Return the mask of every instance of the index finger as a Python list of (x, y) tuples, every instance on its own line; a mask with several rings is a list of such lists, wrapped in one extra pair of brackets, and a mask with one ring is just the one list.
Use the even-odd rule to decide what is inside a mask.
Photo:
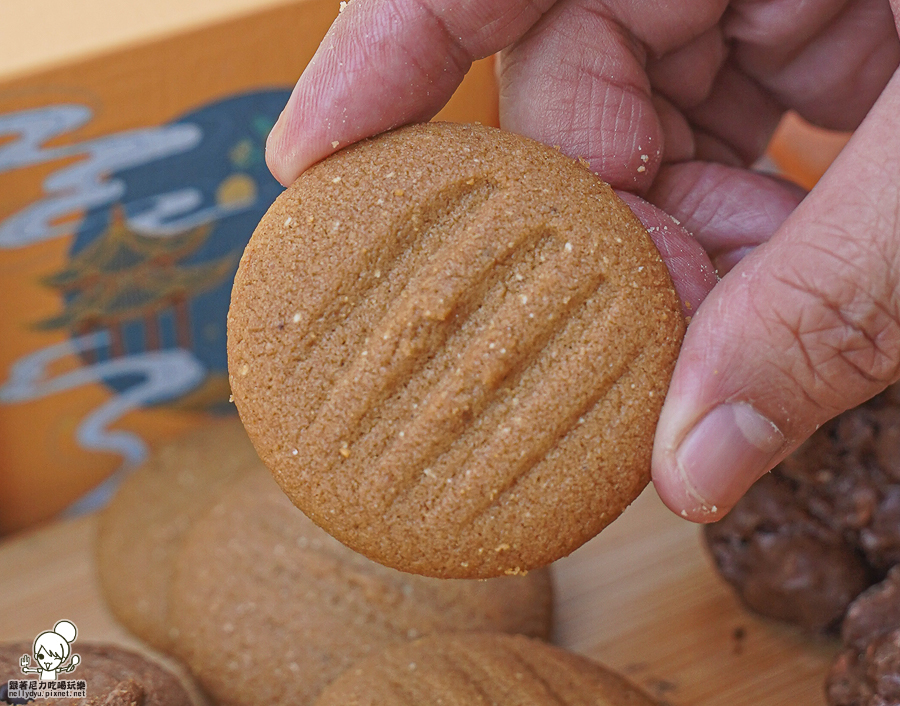
[(494, 53), (522, 36), (556, 0), (486, 0), (440, 3), (435, 0), (354, 0), (346, 4), (296, 85), (267, 142), (267, 160), (270, 170), (282, 184), (288, 185), (309, 166), (347, 144), (409, 122), (429, 120), (446, 103), (474, 61)]

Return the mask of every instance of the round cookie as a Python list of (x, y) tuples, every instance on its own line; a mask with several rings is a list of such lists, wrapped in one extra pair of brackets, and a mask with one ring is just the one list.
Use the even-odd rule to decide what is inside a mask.
[(569, 554), (619, 515), (648, 482), (653, 433), (685, 327), (678, 300), (660, 255), (635, 216), (607, 186), (576, 161), (532, 140), (479, 125), (433, 124), (409, 126), (347, 148), (309, 169), (277, 199), (254, 233), (237, 272), (228, 321), (229, 374), (235, 402), (257, 450), (291, 500), (323, 528), (354, 549), (388, 566), (435, 577), (485, 577), (517, 573)]
[(852, 649), (841, 652), (835, 660), (829, 671), (825, 687), (828, 706), (889, 706), (900, 703), (900, 628), (874, 637), (861, 652)]
[(146, 463), (125, 480), (100, 517), (96, 553), (101, 588), (112, 612), (129, 629), (157, 649), (169, 652), (173, 637), (168, 618), (168, 593), (175, 558), (183, 536), (192, 521), (207, 511), (222, 489), (252, 466), (263, 468), (239, 420), (234, 418), (214, 423), (155, 449)]
[(891, 570), (883, 581), (869, 588), (855, 599), (848, 609), (841, 628), (844, 649), (833, 662), (826, 681), (826, 693), (829, 706), (883, 706), (900, 702), (900, 564)]
[(549, 571), (539, 570), (522, 577), (502, 577), (486, 581), (432, 579), (391, 570), (354, 553), (321, 530), (293, 506), (266, 471), (246, 475), (224, 492), (215, 507), (189, 530), (180, 553), (171, 590), (171, 618), (180, 636), (175, 650), (218, 704), (225, 706), (259, 703), (301, 706), (312, 702), (321, 689), (348, 667), (371, 652), (433, 632), (475, 630), (516, 631), (544, 637), (549, 636), (552, 605)]
[(495, 704), (541, 706), (658, 706), (657, 702), (619, 675), (586, 658), (526, 637), (495, 634), (468, 634), (464, 635), (437, 635), (387, 650), (362, 662), (342, 675), (324, 691), (315, 706), (418, 706), (422, 704), (442, 704), (446, 706), (491, 706)]
[[(89, 643), (82, 644), (80, 641), (72, 645), (72, 652), (80, 656), (80, 661), (73, 672), (60, 675), (59, 680), (85, 680), (85, 698), (54, 698), (40, 699), (39, 703), (49, 706), (86, 706), (100, 704), (107, 706), (197, 706), (203, 703), (198, 697), (193, 697), (178, 677), (156, 662), (129, 650), (111, 644)], [(4, 690), (11, 679), (35, 679), (36, 675), (24, 675), (20, 669), (19, 661), (22, 655), (32, 655), (32, 644), (27, 642), (0, 644), (0, 684)]]
[(860, 553), (847, 543), (841, 534), (813, 516), (798, 502), (794, 485), (776, 472), (764, 477), (753, 486), (732, 511), (721, 520), (704, 528), (705, 541), (719, 573), (734, 588), (744, 604), (756, 612), (780, 620), (789, 621), (813, 632), (835, 631), (851, 601), (871, 583), (870, 572)]

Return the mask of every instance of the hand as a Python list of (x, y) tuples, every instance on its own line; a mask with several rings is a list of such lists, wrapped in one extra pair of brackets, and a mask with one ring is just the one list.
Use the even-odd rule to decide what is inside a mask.
[(30, 662), (30, 656), (24, 653), (21, 657), (19, 662), (21, 671), (25, 672), (29, 666)]
[[(894, 124), (900, 114), (900, 79), (891, 79), (900, 58), (900, 44), (887, 0), (815, 0), (800, 4), (782, 0), (675, 0), (597, 0), (352, 0), (334, 25), (294, 91), (269, 140), (267, 158), (274, 174), (287, 184), (306, 167), (348, 143), (406, 122), (428, 119), (444, 104), (473, 60), (501, 50), (501, 124), (586, 159), (610, 184), (645, 196), (683, 222), (727, 275), (695, 311), (656, 434), (652, 477), (662, 498), (675, 512), (694, 520), (714, 520), (730, 508), (749, 486), (830, 417), (863, 401), (900, 377), (900, 190), (900, 132)], [(786, 107), (830, 128), (853, 129), (865, 120), (833, 168), (809, 196), (746, 168), (759, 156)], [(670, 268), (680, 293), (689, 286), (702, 296), (709, 288), (708, 272), (695, 249)]]

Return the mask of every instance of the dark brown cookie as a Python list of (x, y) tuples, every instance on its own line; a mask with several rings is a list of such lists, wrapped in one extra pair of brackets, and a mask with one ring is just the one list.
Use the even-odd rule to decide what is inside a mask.
[(822, 426), (806, 443), (768, 475), (761, 479), (722, 521), (706, 527), (705, 536), (720, 573), (733, 584), (748, 605), (759, 612), (815, 630), (836, 630), (850, 602), (900, 560), (900, 387), (895, 385), (866, 403), (848, 411)]
[(880, 635), (869, 642), (864, 650), (849, 649), (840, 653), (832, 665), (827, 678), (825, 687), (828, 705), (833, 706), (893, 706), (900, 703), (900, 629)]
[(524, 577), (503, 577), (486, 581), (432, 579), (399, 572), (369, 561), (337, 542), (297, 510), (265, 470), (245, 477), (224, 492), (215, 507), (189, 530), (180, 553), (171, 593), (171, 617), (180, 634), (176, 650), (214, 699), (225, 706), (258, 703), (298, 706), (311, 703), (321, 689), (354, 662), (385, 647), (434, 632), (476, 630), (513, 631), (548, 637), (552, 604), (550, 580), (547, 570), (535, 571)]
[(215, 423), (155, 449), (146, 463), (126, 479), (100, 518), (97, 545), (97, 562), (101, 587), (110, 609), (126, 627), (153, 646), (169, 652), (174, 637), (168, 618), (168, 593), (174, 562), (182, 537), (192, 521), (207, 511), (222, 489), (252, 466), (263, 467), (238, 419), (232, 419)]
[(883, 581), (870, 587), (856, 598), (848, 609), (841, 628), (841, 635), (845, 647), (832, 664), (826, 682), (826, 692), (830, 706), (883, 706), (900, 703), (900, 566), (895, 566)]
[(895, 566), (884, 580), (870, 587), (855, 598), (848, 609), (841, 627), (841, 637), (846, 647), (860, 652), (866, 649), (867, 645), (875, 638), (896, 630), (900, 630), (900, 566)]
[(446, 706), (492, 706), (496, 704), (540, 706), (657, 706), (657, 702), (619, 675), (586, 658), (526, 637), (494, 634), (470, 634), (466, 635), (437, 635), (387, 650), (364, 661), (347, 671), (324, 691), (315, 706), (419, 706), (423, 704), (442, 704)]
[[(197, 706), (198, 700), (192, 697), (179, 678), (158, 663), (136, 653), (114, 645), (74, 642), (71, 648), (73, 654), (79, 655), (80, 660), (72, 672), (58, 674), (58, 680), (85, 681), (85, 698), (41, 698), (33, 703), (62, 706)], [(0, 689), (5, 689), (9, 680), (38, 679), (34, 674), (22, 674), (19, 661), (23, 655), (32, 656), (33, 645), (27, 642), (0, 644)], [(5, 697), (0, 699), (0, 706), (4, 704)]]
[(236, 404), (258, 451), (292, 501), (339, 540), (381, 563), (408, 571), (443, 577), (488, 577), (539, 567), (573, 551), (618, 516), (648, 482), (653, 432), (685, 328), (678, 300), (660, 255), (636, 218), (608, 187), (577, 162), (542, 144), (488, 127), (429, 123), (404, 128), (349, 147), (308, 170), (273, 205), (250, 240), (236, 277), (229, 317), (229, 373)]
[(798, 504), (794, 485), (777, 474), (770, 474), (756, 483), (734, 509), (720, 521), (705, 527), (705, 541), (721, 576), (733, 586), (744, 603), (753, 610), (766, 616), (794, 623), (815, 632), (836, 631), (847, 607), (853, 599), (871, 583), (869, 570), (862, 556), (829, 526), (816, 518)]

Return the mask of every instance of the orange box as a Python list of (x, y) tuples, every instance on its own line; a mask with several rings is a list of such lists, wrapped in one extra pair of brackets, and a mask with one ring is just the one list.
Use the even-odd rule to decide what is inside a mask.
[(767, 149), (767, 154), (777, 168), (778, 173), (808, 190), (812, 189), (850, 139), (851, 133), (828, 130), (810, 124), (793, 112), (788, 112), (782, 119)]
[[(152, 3), (123, 3), (118, 0), (5, 0), (0, 28), (0, 474), (0, 534), (66, 513), (101, 506), (122, 474), (145, 458), (149, 445), (232, 411), (226, 374), (225, 321), (231, 283), (240, 254), (257, 221), (281, 189), (264, 166), (264, 141), (294, 82), (340, 9), (338, 0), (156, 0)], [(440, 118), (497, 123), (497, 95), (491, 61), (478, 62)]]

